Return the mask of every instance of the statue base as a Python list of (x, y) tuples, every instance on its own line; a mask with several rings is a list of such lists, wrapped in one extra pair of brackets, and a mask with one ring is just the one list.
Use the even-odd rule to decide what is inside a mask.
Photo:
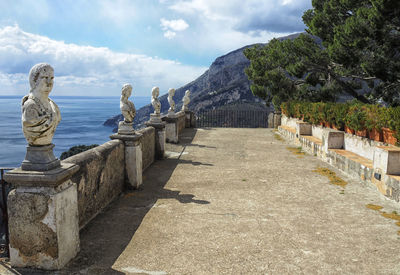
[(48, 171), (60, 167), (60, 160), (55, 157), (53, 152), (54, 144), (48, 144), (50, 145), (38, 146), (34, 146), (28, 145), (26, 155), (24, 160), (21, 165), (21, 169), (27, 171)]
[(168, 111), (167, 117), (168, 116), (170, 118), (176, 118), (176, 113), (173, 111)]
[(160, 114), (157, 114), (153, 113), (151, 114), (150, 115), (150, 123), (162, 123), (161, 117)]
[(134, 135), (135, 133), (134, 129), (133, 128), (133, 123), (128, 123), (124, 121), (120, 121), (118, 127), (118, 134), (123, 135)]

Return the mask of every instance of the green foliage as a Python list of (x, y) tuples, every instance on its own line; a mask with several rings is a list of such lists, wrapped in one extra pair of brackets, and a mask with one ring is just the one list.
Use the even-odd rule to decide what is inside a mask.
[[(400, 1), (396, 0), (312, 0), (313, 8), (304, 13), (303, 20), (308, 27), (307, 32), (321, 38), (323, 46), (317, 43), (317, 39), (309, 35), (301, 35), (295, 39), (281, 41), (274, 39), (264, 47), (258, 46), (244, 50), (245, 56), (251, 61), (250, 66), (245, 71), (252, 83), (251, 89), (254, 94), (273, 104), (277, 110), (282, 102), (291, 100), (321, 102), (335, 101), (339, 94), (344, 93), (350, 95), (364, 103), (377, 102), (383, 100), (393, 106), (400, 105)], [(366, 97), (358, 94), (357, 90), (361, 88), (361, 81), (365, 81), (370, 90)]]
[(359, 103), (355, 103), (349, 107), (347, 114), (345, 118), (345, 125), (352, 129), (356, 131), (361, 131), (366, 129), (365, 123), (366, 119), (366, 111), (363, 105)]
[(92, 144), (94, 145), (79, 145), (71, 147), (68, 151), (62, 153), (60, 157), (61, 160), (63, 160), (69, 157), (77, 154), (88, 150), (96, 147), (100, 145), (97, 144)]
[(374, 129), (381, 132), (382, 127), (389, 128), (395, 132), (395, 136), (399, 142), (400, 140), (400, 106), (396, 107), (383, 107), (378, 105), (366, 104), (357, 101), (353, 101), (344, 103), (318, 102), (290, 101), (282, 103), (281, 107), (283, 114), (290, 117), (294, 117), (316, 125), (328, 122), (337, 128), (343, 130), (345, 125), (346, 126), (356, 131), (366, 130), (370, 131)]

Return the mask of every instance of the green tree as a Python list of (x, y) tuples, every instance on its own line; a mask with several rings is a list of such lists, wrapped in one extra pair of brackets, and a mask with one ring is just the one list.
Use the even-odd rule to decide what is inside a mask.
[[(304, 12), (303, 21), (308, 27), (307, 31), (309, 35), (303, 34), (292, 40), (281, 41), (274, 39), (264, 46), (257, 46), (244, 51), (245, 56), (251, 61), (250, 66), (246, 69), (246, 73), (252, 82), (251, 89), (254, 94), (272, 103), (277, 107), (279, 103), (290, 99), (316, 101), (334, 101), (340, 93), (345, 93), (365, 103), (370, 103), (383, 100), (393, 106), (400, 105), (400, 1), (396, 0), (312, 0), (313, 9)], [(366, 89), (365, 84), (369, 86), (368, 93), (363, 96), (356, 91), (362, 88)], [(322, 44), (318, 42), (317, 36), (322, 39)]]

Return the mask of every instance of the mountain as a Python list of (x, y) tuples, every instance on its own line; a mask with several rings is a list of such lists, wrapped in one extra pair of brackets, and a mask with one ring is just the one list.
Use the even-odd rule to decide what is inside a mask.
[[(203, 110), (215, 109), (224, 106), (224, 108), (244, 108), (244, 106), (248, 109), (266, 109), (265, 103), (260, 99), (252, 94), (250, 87), (250, 82), (243, 70), (249, 66), (250, 62), (243, 54), (244, 49), (258, 45), (252, 44), (241, 48), (217, 58), (211, 65), (208, 70), (195, 80), (176, 90), (174, 98), (176, 105), (176, 110), (180, 110), (182, 105), (182, 99), (186, 90), (190, 90), (191, 94), (190, 99), (189, 110), (196, 112)], [(150, 114), (154, 111), (150, 103), (137, 111), (134, 123), (135, 128), (142, 128), (144, 122), (149, 120)], [(121, 114), (107, 120), (103, 125), (114, 127), (118, 127), (118, 121), (124, 120)], [(168, 93), (159, 98), (161, 105), (161, 112), (166, 113), (169, 107), (167, 100)], [(294, 34), (286, 37), (279, 38), (280, 40), (293, 39), (300, 34)]]

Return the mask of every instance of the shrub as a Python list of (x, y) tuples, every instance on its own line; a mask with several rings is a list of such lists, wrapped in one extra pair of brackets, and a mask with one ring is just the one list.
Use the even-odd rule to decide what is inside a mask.
[(60, 157), (61, 160), (63, 160), (67, 158), (77, 154), (88, 150), (96, 147), (100, 145), (97, 144), (94, 144), (90, 145), (79, 145), (71, 147), (68, 151), (62, 153)]

